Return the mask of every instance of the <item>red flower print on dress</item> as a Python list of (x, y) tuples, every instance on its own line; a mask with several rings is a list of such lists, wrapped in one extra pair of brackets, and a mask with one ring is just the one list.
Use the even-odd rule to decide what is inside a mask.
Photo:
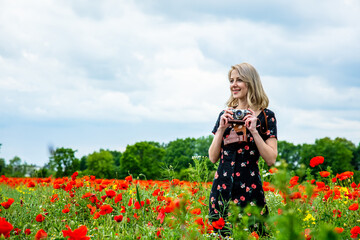
[(249, 146), (247, 144), (244, 148), (245, 150), (249, 150)]
[(253, 184), (250, 186), (254, 189), (256, 189), (256, 185), (254, 184)]
[(243, 196), (241, 196), (240, 199), (241, 201), (245, 201), (245, 197)]
[(240, 176), (240, 172), (236, 172), (236, 176), (239, 177)]

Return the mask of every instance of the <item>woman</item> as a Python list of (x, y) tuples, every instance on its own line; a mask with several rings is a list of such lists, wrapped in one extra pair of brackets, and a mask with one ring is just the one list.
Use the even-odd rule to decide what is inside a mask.
[[(258, 74), (254, 67), (246, 62), (232, 67), (228, 74), (230, 86), (231, 95), (227, 103), (228, 108), (220, 113), (214, 128), (212, 132), (215, 136), (209, 149), (209, 158), (212, 163), (216, 163), (220, 159), (219, 167), (215, 174), (209, 201), (209, 220), (214, 221), (221, 217), (225, 218), (227, 214), (227, 206), (230, 201), (243, 208), (249, 204), (255, 206), (262, 208), (261, 215), (266, 215), (268, 211), (266, 206), (263, 188), (258, 166), (258, 159), (261, 156), (269, 166), (274, 165), (277, 155), (277, 136), (276, 119), (274, 114), (271, 110), (267, 109), (269, 101), (264, 91)], [(234, 118), (231, 109), (248, 109), (251, 113), (244, 117), (246, 132), (245, 136), (246, 140), (225, 145), (223, 141), (229, 138), (230, 133), (236, 126), (228, 121)], [(262, 230), (261, 227), (255, 225), (255, 230)]]

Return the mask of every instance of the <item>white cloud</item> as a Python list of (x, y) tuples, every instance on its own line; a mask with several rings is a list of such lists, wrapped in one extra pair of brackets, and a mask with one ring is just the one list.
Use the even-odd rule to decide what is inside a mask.
[[(194, 8), (202, 6), (201, 13), (188, 10), (192, 2), (182, 8), (153, 11), (136, 1), (68, 1), (64, 2), (50, 1), (9, 1), (1, 1), (0, 12), (0, 35), (4, 37), (0, 41), (0, 113), (5, 123), (7, 116), (13, 116), (24, 121), (30, 120), (49, 121), (101, 121), (118, 123), (138, 121), (158, 121), (180, 123), (213, 123), (228, 97), (227, 71), (231, 65), (244, 61), (251, 63), (259, 70), (266, 91), (270, 98), (270, 107), (277, 113), (280, 132), (284, 138), (299, 142), (306, 141), (331, 133), (358, 141), (359, 130), (349, 126), (356, 125), (359, 118), (357, 100), (360, 93), (360, 86), (347, 78), (358, 79), (358, 70), (354, 68), (360, 61), (359, 2), (350, 0), (318, 2), (309, 1), (294, 3), (276, 1), (273, 9), (267, 9), (268, 16), (237, 14), (233, 17), (226, 15), (225, 3), (211, 2), (207, 5), (198, 4)], [(192, 20), (171, 16), (177, 12), (189, 11), (186, 16), (200, 16)], [(244, 4), (243, 9), (250, 8), (254, 11), (260, 6), (251, 3)], [(290, 22), (280, 22), (280, 15)], [(285, 8), (288, 14), (281, 15)]]

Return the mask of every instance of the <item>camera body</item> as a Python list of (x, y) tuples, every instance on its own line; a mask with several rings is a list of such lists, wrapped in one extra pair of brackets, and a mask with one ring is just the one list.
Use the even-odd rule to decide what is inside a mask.
[(231, 110), (233, 114), (233, 118), (234, 118), (233, 120), (229, 120), (229, 123), (243, 123), (243, 118), (247, 115), (252, 113), (248, 110), (244, 109), (231, 109)]

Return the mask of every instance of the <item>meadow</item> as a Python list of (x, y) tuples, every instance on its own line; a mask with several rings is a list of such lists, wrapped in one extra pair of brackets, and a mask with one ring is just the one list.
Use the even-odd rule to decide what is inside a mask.
[[(349, 171), (337, 174), (333, 174), (330, 168), (322, 171), (321, 166), (326, 159), (320, 156), (312, 158), (303, 175), (287, 171), (285, 162), (267, 171), (260, 168), (267, 202), (270, 213), (265, 222), (267, 235), (261, 236), (250, 230), (249, 225), (259, 212), (255, 205), (246, 208), (246, 214), (233, 203), (229, 203), (230, 214), (212, 223), (208, 221), (208, 204), (211, 182), (201, 182), (204, 166), (200, 161), (195, 159), (195, 174), (192, 181), (181, 181), (170, 176), (166, 181), (148, 180), (143, 175), (135, 176), (130, 175), (124, 179), (101, 179), (94, 176), (80, 176), (75, 171), (71, 177), (53, 178), (9, 178), (3, 175), (0, 179), (0, 238), (21, 239), (178, 239), (325, 239), (359, 239), (360, 235), (359, 194), (360, 184), (353, 181), (353, 172)], [(231, 231), (232, 236), (222, 237), (219, 232), (225, 229)], [(310, 169), (318, 169), (315, 175), (311, 175)]]

